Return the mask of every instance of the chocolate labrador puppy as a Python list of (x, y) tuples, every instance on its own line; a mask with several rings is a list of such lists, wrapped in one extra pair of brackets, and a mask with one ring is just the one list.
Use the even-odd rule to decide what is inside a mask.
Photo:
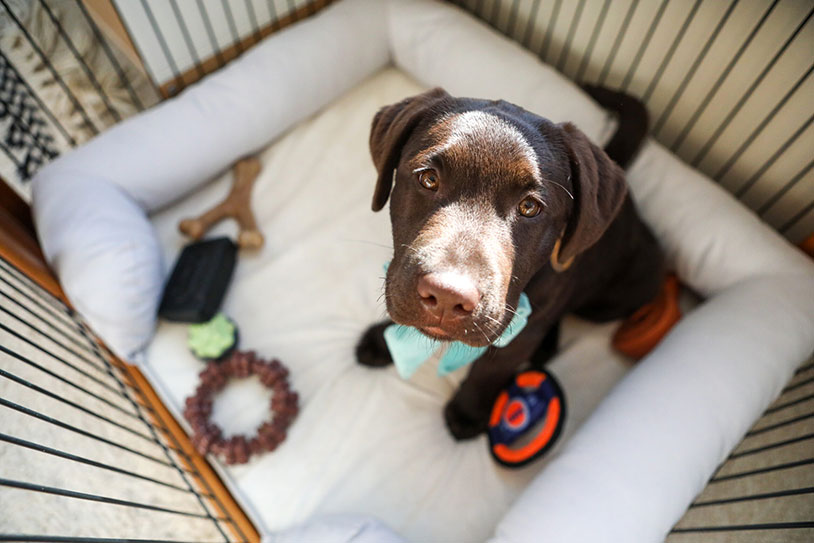
[[(655, 297), (663, 279), (663, 257), (656, 239), (640, 219), (628, 192), (622, 168), (571, 123), (555, 124), (508, 102), (453, 97), (439, 87), (381, 109), (373, 120), (369, 144), (378, 175), (372, 206), (378, 212), (390, 201), (394, 254), (386, 275), (385, 296), (388, 313), (394, 322), (415, 327), (431, 338), (489, 347), (486, 353), (471, 365), (468, 375), (443, 412), (453, 437), (466, 440), (485, 430), (494, 399), (522, 365), (549, 358), (556, 348), (557, 323), (568, 312), (599, 321), (625, 317)], [(620, 114), (620, 127), (607, 147), (622, 164), (630, 160), (647, 131), (646, 110), (633, 98), (598, 87), (587, 91)], [(387, 322), (370, 327), (356, 348), (359, 363), (381, 367), (392, 362), (381, 334)], [(533, 311), (525, 329), (505, 348), (490, 346), (510, 323), (521, 292), (528, 294)]]

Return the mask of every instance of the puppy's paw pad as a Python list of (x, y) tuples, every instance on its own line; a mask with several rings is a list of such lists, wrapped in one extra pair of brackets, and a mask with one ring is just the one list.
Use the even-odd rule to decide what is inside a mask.
[(356, 357), (359, 364), (370, 367), (385, 367), (389, 365), (393, 362), (383, 336), (384, 329), (392, 323), (388, 322), (384, 322), (372, 326), (364, 333), (356, 347)]
[(464, 411), (452, 400), (445, 406), (444, 413), (445, 422), (450, 432), (455, 439), (459, 441), (473, 438), (486, 431), (488, 424), (488, 417), (473, 417)]

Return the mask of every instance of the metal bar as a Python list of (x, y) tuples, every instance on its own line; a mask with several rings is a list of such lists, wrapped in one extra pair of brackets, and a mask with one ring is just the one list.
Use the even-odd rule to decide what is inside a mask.
[(538, 15), (541, 1), (539, 0), (535, 0), (530, 11), (529, 18), (527, 22), (526, 27), (522, 41), (523, 45), (528, 48), (530, 46), (530, 42), (532, 31)]
[(708, 483), (714, 483), (736, 479), (766, 473), (799, 467), (802, 466), (814, 464), (814, 458), (809, 458), (803, 460), (780, 464), (757, 469), (714, 477)]
[(814, 201), (812, 201), (778, 228), (779, 231), (784, 234), (789, 230), (800, 220), (807, 214), (814, 209)]
[(758, 22), (749, 33), (747, 37), (729, 61), (715, 82), (702, 100), (699, 108), (692, 114), (671, 146), (671, 148), (674, 152), (683, 142), (711, 101), (712, 97), (716, 94), (719, 89), (765, 22), (778, 4), (779, 0), (774, 0), (772, 4), (761, 16)]
[[(492, 7), (491, 14), (488, 21), (493, 27), (498, 28), (499, 9), (500, 5), (500, 0), (492, 0)], [(289, 2), (290, 9), (293, 9), (293, 6), (291, 6), (291, 0), (288, 0)]]
[(814, 487), (806, 487), (802, 488), (762, 493), (756, 493), (751, 495), (696, 502), (692, 503), (689, 508), (703, 507), (708, 506), (742, 502), (774, 498), (785, 497), (810, 494), (814, 493)]
[(74, 107), (80, 114), (90, 130), (95, 136), (99, 131), (88, 115), (87, 112), (68, 87), (62, 78), (53, 66), (46, 54), (42, 50), (27, 29), (8, 5), (7, 0), (0, 0), (0, 2), (6, 10), (10, 17), (19, 28), (45, 66), (49, 71)]
[[(130, 412), (113, 402), (64, 377), (33, 361), (28, 358), (8, 349), (0, 344), (0, 351), (58, 380), (75, 389), (80, 391), (118, 411), (127, 416), (138, 420), (138, 418), (134, 413)], [(5, 325), (0, 324), (5, 329)], [(103, 385), (108, 388), (106, 384)]]
[[(799, 25), (763, 69), (758, 76), (750, 85), (727, 115), (701, 149), (691, 161), (692, 166), (697, 166), (712, 148), (719, 137), (728, 126), (771, 69), (776, 63), (809, 20), (814, 12), (813, 8)], [(760, 20), (762, 25), (763, 19)]]
[(604, 0), (603, 5), (599, 14), (587, 46), (586, 51), (582, 58), (575, 77), (575, 81), (579, 83), (583, 82), (584, 73), (592, 56), (594, 48), (605, 22), (606, 16), (611, 0)]
[(64, 313), (70, 319), (74, 318), (75, 313), (73, 309), (68, 306), (65, 302), (47, 290), (43, 289), (21, 271), (13, 264), (0, 255), (0, 270), (14, 276), (16, 280), (25, 285), (27, 289), (42, 299), (48, 300), (50, 305), (54, 306)]
[[(103, 356), (98, 347), (84, 323), (79, 322), (80, 330), (83, 334), (97, 358), (104, 362), (109, 376), (116, 382), (120, 389), (119, 394), (130, 402), (136, 413), (138, 420), (144, 423), (153, 436), (153, 441), (157, 443), (163, 448), (166, 447), (154, 430), (158, 428), (166, 434), (169, 434), (169, 430), (157, 422), (151, 423), (144, 418), (141, 410), (145, 409), (155, 415), (155, 411), (153, 409), (131, 397), (129, 393), (129, 389), (136, 390), (134, 386), (130, 384), (126, 385), (114, 374), (112, 364)], [(173, 452), (186, 459), (189, 459), (188, 455), (179, 448), (170, 448)]]
[(801, 387), (814, 382), (814, 376), (809, 378), (805, 379), (793, 384), (788, 385), (781, 391), (781, 395), (786, 393), (797, 389)]
[[(58, 313), (44, 304), (9, 281), (0, 274), (0, 282), (6, 285), (18, 294), (45, 312), (51, 317), (68, 327), (71, 323), (64, 318), (62, 313)], [(1, 270), (7, 273), (5, 269), (0, 266), (0, 270)], [(43, 321), (47, 320), (40, 317)]]
[(251, 0), (244, 0), (249, 18), (252, 26), (254, 38), (255, 43), (259, 43), (262, 38), (255, 10), (253, 4)]
[(199, 78), (203, 78), (206, 74), (196, 50), (187, 26), (178, 6), (177, 0), (170, 0), (170, 4), (188, 51), (193, 61), (194, 66)]
[[(621, 84), (620, 89), (626, 92), (638, 66), (666, 9), (669, 0), (663, 0), (646, 33), (635, 55)], [(616, 37), (619, 44), (625, 32), (620, 30), (620, 35)], [(604, 78), (600, 78), (600, 85), (604, 83)], [(615, 51), (612, 51), (612, 55), (615, 55)], [(617, 43), (613, 44), (617, 47)]]
[(75, 146), (77, 142), (68, 132), (59, 120), (55, 116), (53, 113), (39, 97), (29, 85), (24, 78), (20, 77), (16, 69), (0, 48), (0, 58), (11, 67), (17, 76), (17, 80), (25, 87), (28, 92), (28, 95), (36, 102), (38, 107), (48, 118), (53, 126), (54, 125), (71, 146)]
[(126, 89), (132, 101), (140, 111), (144, 109), (144, 106), (135, 90), (115, 56), (106, 39), (93, 18), (89, 14), (82, 0), (75, 0), (86, 21), (90, 27), (97, 41), (101, 46), (106, 55), (117, 74), (119, 80)]
[(47, 423), (108, 445), (171, 468), (175, 467), (172, 463), (155, 456), (145, 453), (97, 435), (44, 414), (38, 412), (0, 397), (0, 405), (19, 412)]
[[(38, 319), (44, 323), (50, 328), (69, 341), (78, 347), (83, 348), (80, 343), (63, 329), (55, 325), (49, 320), (44, 318), (19, 301), (10, 296), (4, 291), (0, 290), (0, 296), (2, 296)], [(0, 310), (5, 312), (20, 322), (33, 329), (50, 340), (55, 342), (50, 335), (47, 334), (25, 321), (20, 317), (8, 311), (2, 306), (0, 306)]]
[(238, 52), (238, 55), (242, 54), (244, 50), (242, 44), (240, 43), (240, 39), (229, 3), (225, 0), (222, 0), (222, 4), (229, 28), (233, 38), (233, 42)]
[(671, 533), (687, 533), (710, 532), (740, 531), (759, 530), (780, 530), (789, 529), (814, 528), (814, 521), (803, 521), (801, 522), (762, 523), (747, 525), (736, 525), (714, 526), (698, 527), (674, 528)]
[(117, 123), (121, 118), (118, 112), (111, 103), (107, 94), (78, 50), (73, 42), (64, 30), (61, 24), (54, 14), (50, 7), (44, 0), (39, 0), (39, 2), (56, 28), (58, 33), (66, 44), (81, 68), (101, 99), (108, 111)]
[[(101, 352), (97, 343), (93, 340), (87, 327), (80, 322), (80, 328), (91, 348), (99, 359), (105, 363), (111, 375), (117, 382), (124, 396), (128, 399), (139, 414), (139, 418), (143, 421), (152, 435), (154, 440), (162, 449), (166, 457), (173, 465), (187, 486), (194, 494), (201, 508), (205, 513), (204, 517), (212, 520), (216, 528), (226, 542), (230, 540), (204, 502), (201, 496), (187, 477), (188, 471), (177, 464), (170, 453), (171, 450), (176, 454), (183, 458), (192, 465), (190, 457), (182, 449), (180, 445), (168, 429), (158, 425), (157, 417), (154, 416), (155, 424), (150, 424), (142, 414), (138, 403), (130, 395), (129, 391), (120, 380), (116, 378), (112, 371), (112, 366), (110, 362)], [(175, 447), (168, 445), (161, 439), (156, 431), (155, 427), (160, 427), (166, 439), (168, 437), (176, 443)], [(212, 496), (216, 495), (207, 484), (207, 489)], [(204, 479), (198, 474), (199, 480)], [(223, 511), (227, 510), (222, 507)]]
[(811, 439), (814, 439), (814, 433), (809, 433), (782, 441), (773, 443), (734, 453), (729, 456), (729, 459), (733, 459), (755, 454), (776, 448), (779, 448), (784, 446), (793, 444)]
[[(53, 342), (55, 344), (82, 360), (91, 366), (99, 369), (103, 369), (80, 354), (35, 326), (22, 319), (9, 311), (4, 307), (0, 306), (0, 311), (4, 312), (25, 325), (32, 330)], [(47, 355), (67, 365), (71, 364), (40, 345), (10, 329), (0, 322), (0, 328), (14, 335), (23, 341)]]
[(654, 91), (660, 81), (663, 74), (673, 57), (675, 52), (694, 18), (701, 4), (702, 0), (696, 0), (691, 10), (683, 23), (654, 75), (651, 79), (649, 84), (641, 98), (642, 102), (648, 102)]
[[(227, 510), (222, 502), (212, 488), (206, 478), (204, 478), (198, 471), (194, 472), (184, 469), (183, 471), (196, 475), (199, 483), (209, 494), (213, 496), (212, 501), (214, 501), (223, 512)], [(176, 448), (180, 449), (182, 447), (173, 433), (167, 432), (166, 434), (170, 441), (174, 444)], [(246, 536), (238, 524), (232, 521), (232, 524), (239, 535), (245, 541), (247, 541)], [(191, 459), (190, 460), (190, 466), (192, 466)], [(185, 476), (184, 478), (185, 482), (187, 481)]]
[[(75, 329), (82, 337), (86, 337), (82, 326), (81, 317), (69, 307), (60, 299), (48, 291), (41, 288), (29, 278), (20, 272), (16, 267), (0, 255), (0, 270), (4, 271), (14, 276), (21, 284), (25, 284), (27, 289), (38, 297), (47, 301), (52, 305), (65, 313), (70, 320), (70, 324), (79, 327)], [(119, 381), (112, 373), (109, 364), (101, 367), (81, 358), (97, 369), (104, 372), (113, 379)], [(145, 408), (152, 411), (152, 409), (145, 406)], [(132, 386), (129, 382), (128, 377), (128, 386)]]
[(91, 416), (138, 437), (153, 444), (158, 442), (149, 436), (127, 426), (121, 424), (107, 417), (64, 398), (24, 379), (8, 372), (0, 368), (0, 376), (8, 379), (67, 405), (69, 405)]
[(757, 213), (762, 216), (764, 214), (791, 189), (814, 167), (814, 159), (805, 166), (788, 182), (781, 188), (775, 192), (773, 196), (766, 201), (761, 207), (756, 210)]
[(796, 423), (810, 418), (814, 418), (814, 413), (808, 413), (777, 423), (763, 427), (749, 431), (745, 437), (751, 437), (757, 435), (782, 427)]
[(554, 27), (555, 27), (561, 6), (562, 0), (555, 0), (555, 2), (551, 16), (546, 31), (542, 45), (542, 48), (538, 55), (541, 59), (545, 60), (546, 59)]
[(173, 94), (182, 88), (184, 84), (181, 74), (170, 51), (163, 34), (153, 13), (146, 0), (141, 0), (142, 7), (151, 25), (154, 35), (155, 35), (164, 56), (171, 70), (175, 82), (176, 88)]
[(700, 65), (706, 57), (708, 52), (737, 5), (739, 0), (732, 0), (725, 13), (719, 20), (716, 26), (679, 85), (662, 111), (652, 130), (653, 134), (659, 134), (665, 123), (672, 113), (675, 106), (682, 96), (684, 91), (695, 74)]
[(616, 38), (613, 42), (610, 52), (605, 60), (605, 64), (602, 66), (602, 70), (599, 74), (599, 85), (605, 85), (605, 80), (610, 72), (610, 68), (616, 58), (616, 53), (619, 52), (619, 47), (621, 46), (629, 25), (637, 6), (639, 5), (639, 0), (634, 0), (631, 2), (621, 26), (616, 34)]
[(566, 37), (566, 40), (560, 52), (560, 56), (556, 66), (558, 71), (562, 72), (568, 58), (573, 38), (581, 18), (584, 8), (585, 0), (579, 0)]
[(206, 7), (203, 3), (203, 0), (197, 0), (198, 8), (204, 24), (210, 43), (213, 49), (213, 53), (216, 59), (219, 68), (225, 65), (226, 63), (216, 39), (212, 25)]
[(280, 19), (277, 12), (274, 0), (268, 0), (267, 4), (269, 8), (269, 12), (271, 17), (270, 27), (274, 27), (274, 25), (278, 24)]
[(11, 444), (40, 452), (75, 462), (91, 466), (153, 483), (187, 493), (191, 492), (189, 489), (148, 476), (144, 475), (115, 466), (86, 458), (36, 443), (2, 433), (0, 433), (0, 440)]
[(808, 69), (795, 83), (792, 87), (772, 109), (741, 144), (722, 167), (720, 171), (728, 171), (735, 162), (739, 159), (742, 154), (751, 144), (774, 117), (801, 86), (814, 70), (814, 63)]
[[(814, 114), (812, 114), (805, 123), (798, 128), (764, 163), (735, 193), (735, 196), (739, 198), (743, 196), (778, 159), (814, 121)], [(716, 180), (724, 175), (719, 172), (720, 176), (716, 175)]]
[(510, 9), (508, 18), (506, 31), (507, 35), (514, 37), (515, 33), (515, 28), (517, 20), (517, 16), (519, 5), (519, 0), (514, 0)]
[(764, 412), (764, 416), (798, 404), (814, 399), (814, 394), (810, 394), (788, 402), (786, 402), (778, 405), (769, 409)]
[(208, 518), (207, 516), (196, 513), (142, 503), (105, 496), (75, 491), (43, 485), (30, 483), (2, 478), (0, 478), (0, 486), (4, 486), (8, 487), (78, 499), (136, 508), (197, 518)]

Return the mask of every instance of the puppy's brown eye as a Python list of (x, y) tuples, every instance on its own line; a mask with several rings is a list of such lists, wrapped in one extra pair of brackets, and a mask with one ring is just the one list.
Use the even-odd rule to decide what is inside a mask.
[(528, 197), (523, 200), (519, 203), (518, 209), (519, 213), (525, 217), (529, 218), (534, 217), (540, 213), (542, 206), (540, 202), (533, 198)]
[(418, 180), (421, 186), (427, 190), (436, 191), (438, 190), (439, 182), (438, 175), (436, 171), (432, 169), (428, 169), (420, 172), (418, 176)]

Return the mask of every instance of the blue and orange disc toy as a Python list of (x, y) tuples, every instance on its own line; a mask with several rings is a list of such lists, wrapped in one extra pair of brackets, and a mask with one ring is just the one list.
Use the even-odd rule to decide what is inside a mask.
[(497, 462), (507, 467), (521, 467), (541, 456), (557, 441), (565, 419), (566, 409), (563, 392), (559, 384), (552, 375), (540, 370), (530, 370), (518, 374), (510, 386), (499, 394), (491, 414), (488, 433), (491, 453)]

